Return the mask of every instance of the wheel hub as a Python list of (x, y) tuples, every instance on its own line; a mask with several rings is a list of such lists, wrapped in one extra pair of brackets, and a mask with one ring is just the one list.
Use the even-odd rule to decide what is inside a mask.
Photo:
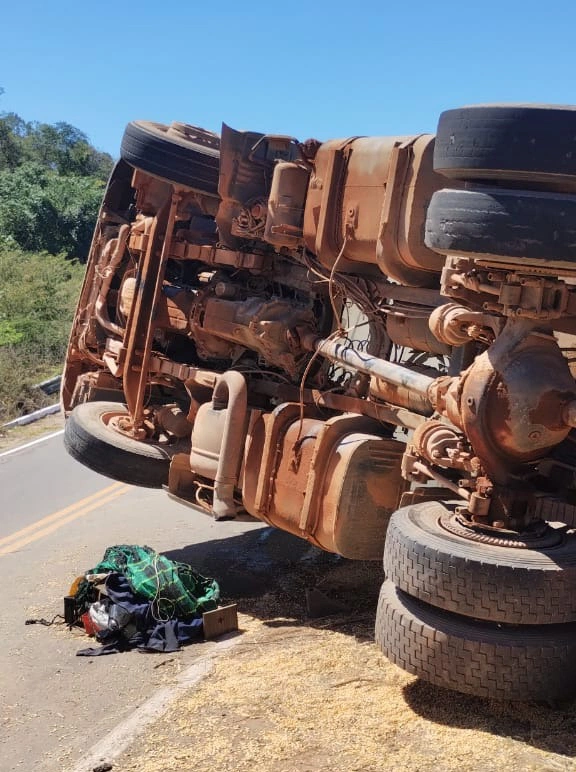
[(438, 522), (443, 529), (450, 533), (470, 541), (496, 546), (520, 549), (546, 549), (557, 546), (563, 542), (563, 532), (552, 528), (543, 521), (530, 525), (524, 532), (509, 531), (502, 529), (498, 529), (465, 521), (461, 516), (447, 512), (441, 515)]
[(102, 417), (103, 422), (111, 429), (123, 435), (139, 441), (144, 441), (148, 439), (147, 433), (145, 427), (135, 427), (130, 417), (126, 416), (125, 414), (119, 415), (111, 415), (109, 414)]

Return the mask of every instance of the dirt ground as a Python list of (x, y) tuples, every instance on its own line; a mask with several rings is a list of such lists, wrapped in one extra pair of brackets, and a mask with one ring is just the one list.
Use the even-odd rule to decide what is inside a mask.
[[(557, 706), (490, 702), (435, 688), (403, 672), (384, 658), (373, 643), (374, 608), (381, 577), (379, 566), (353, 563), (303, 552), (296, 564), (282, 566), (282, 585), (262, 597), (237, 598), (241, 612), (241, 642), (219, 661), (214, 671), (194, 690), (177, 702), (113, 767), (114, 772), (173, 772), (187, 770), (282, 772), (418, 770), (564, 770), (576, 769), (576, 704)], [(321, 593), (345, 610), (320, 618), (309, 617), (305, 596), (311, 588), (317, 602)]]

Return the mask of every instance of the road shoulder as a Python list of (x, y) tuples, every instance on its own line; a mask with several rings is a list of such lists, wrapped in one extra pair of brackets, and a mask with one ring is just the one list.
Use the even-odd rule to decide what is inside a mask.
[(572, 730), (576, 717), (574, 705), (560, 710), (539, 705), (490, 702), (431, 687), (390, 664), (377, 650), (372, 640), (373, 614), (366, 609), (312, 621), (287, 596), (271, 595), (241, 603), (245, 611), (241, 618), (243, 633), (240, 643), (217, 662), (209, 676), (171, 705), (162, 718), (150, 726), (145, 739), (132, 746), (118, 759), (113, 769), (123, 772), (179, 772), (184, 769), (210, 769), (219, 772), (263, 772), (374, 771), (500, 770), (505, 768), (551, 770), (573, 769), (576, 740)]
[(0, 453), (7, 451), (63, 429), (64, 427), (64, 417), (62, 413), (57, 413), (45, 417), (25, 426), (17, 426), (9, 428), (0, 427)]

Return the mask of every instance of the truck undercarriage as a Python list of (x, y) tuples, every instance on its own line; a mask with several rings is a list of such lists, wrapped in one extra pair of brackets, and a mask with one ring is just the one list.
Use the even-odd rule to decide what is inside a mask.
[(62, 402), (68, 417), (64, 443), (75, 458), (99, 472), (129, 483), (166, 488), (171, 495), (227, 520), (242, 511), (352, 560), (384, 560), (385, 576), (376, 619), (376, 639), (385, 654), (400, 666), (436, 684), (487, 697), (554, 700), (576, 690), (576, 390), (576, 109), (496, 105), (449, 110), (441, 115), (437, 134), (302, 142), (290, 137), (236, 131), (224, 125), (220, 136), (186, 124), (129, 123), (99, 215), (71, 336), (62, 386)]

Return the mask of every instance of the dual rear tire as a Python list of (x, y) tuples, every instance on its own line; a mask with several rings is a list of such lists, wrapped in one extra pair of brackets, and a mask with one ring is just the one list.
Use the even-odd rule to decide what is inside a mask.
[(488, 544), (461, 536), (450, 511), (440, 503), (431, 501), (399, 509), (391, 518), (386, 541), (384, 564), (386, 579), (381, 590), (376, 619), (376, 640), (382, 651), (391, 661), (413, 674), (436, 685), (487, 698), (521, 700), (555, 700), (573, 697), (576, 691), (576, 538), (564, 528), (550, 528), (523, 546), (506, 546), (505, 542)]
[(436, 172), (465, 185), (455, 189), (449, 188), (438, 191), (432, 197), (427, 216), (425, 242), (428, 247), (442, 254), (484, 259), (508, 259), (520, 264), (526, 260), (529, 264), (554, 262), (573, 265), (576, 260), (576, 108), (539, 105), (486, 105), (447, 111), (440, 116), (435, 144), (434, 167)]
[(559, 191), (576, 190), (576, 108), (569, 106), (495, 104), (464, 107), (443, 112), (440, 117), (435, 141), (434, 162), (435, 171), (452, 179), (489, 183), (529, 183), (528, 187)]

